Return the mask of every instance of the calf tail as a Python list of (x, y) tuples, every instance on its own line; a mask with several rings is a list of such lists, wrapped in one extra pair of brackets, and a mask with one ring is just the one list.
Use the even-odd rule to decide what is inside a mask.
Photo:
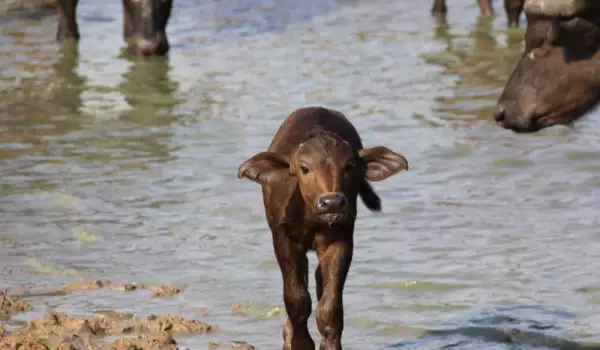
[(359, 190), (359, 194), (362, 200), (366, 207), (372, 211), (381, 211), (381, 200), (367, 180), (364, 180)]

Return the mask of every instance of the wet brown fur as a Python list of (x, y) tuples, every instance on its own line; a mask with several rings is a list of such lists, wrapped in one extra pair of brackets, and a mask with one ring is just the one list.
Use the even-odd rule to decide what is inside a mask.
[[(169, 49), (169, 45), (166, 33), (166, 28), (172, 7), (172, 0), (123, 0), (124, 22), (123, 34), (124, 38), (128, 43), (128, 50), (134, 54), (143, 55), (165, 55)], [(80, 38), (79, 29), (76, 17), (76, 11), (79, 0), (57, 0), (58, 21), (56, 39), (61, 42), (68, 40), (72, 40), (78, 42)]]
[[(519, 27), (519, 18), (522, 11), (523, 7), (524, 0), (504, 0), (504, 5), (507, 16), (508, 21), (507, 22), (507, 27)], [(494, 12), (492, 0), (477, 0), (480, 10), (480, 14), (484, 16), (488, 16), (493, 14)], [(434, 0), (431, 10), (432, 14), (445, 14), (447, 11), (446, 0)]]
[(597, 105), (600, 100), (600, 2), (588, 0), (528, 0), (525, 5), (528, 26), (525, 36), (525, 50), (516, 67), (512, 73), (498, 101), (494, 118), (503, 127), (518, 132), (535, 132), (550, 126), (560, 124), (570, 124)]
[[(308, 107), (295, 110), (280, 127), (266, 152), (257, 153), (239, 167), (238, 176), (261, 184), (266, 215), (272, 235), (274, 250), (282, 274), (284, 302), (288, 316), (283, 332), (284, 350), (315, 350), (315, 345), (308, 331), (307, 320), (311, 313), (311, 298), (308, 288), (308, 261), (306, 255), (308, 251), (315, 250), (319, 262), (315, 272), (317, 300), (316, 321), (322, 337), (320, 350), (342, 350), (341, 341), (343, 326), (343, 308), (342, 297), (345, 281), (353, 256), (353, 238), (358, 194), (370, 210), (377, 211), (381, 209), (380, 199), (366, 180), (380, 181), (398, 172), (408, 170), (408, 163), (406, 158), (382, 146), (365, 149), (357, 132), (351, 123), (340, 112), (320, 107)], [(331, 213), (319, 214), (319, 199), (331, 194), (347, 199), (346, 207), (338, 207)]]

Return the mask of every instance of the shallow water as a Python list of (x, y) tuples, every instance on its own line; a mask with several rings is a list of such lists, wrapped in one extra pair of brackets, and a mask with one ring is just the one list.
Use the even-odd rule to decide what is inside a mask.
[[(167, 59), (135, 60), (121, 54), (121, 2), (85, 0), (79, 6), (81, 37), (78, 54), (60, 52), (54, 41), (55, 18), (4, 18), (0, 30), (0, 191), (0, 275), (2, 288), (19, 284), (52, 289), (77, 279), (108, 278), (112, 280), (186, 284), (186, 291), (172, 298), (152, 299), (146, 294), (99, 291), (25, 298), (36, 310), (15, 316), (7, 323), (14, 328), (52, 309), (82, 316), (101, 310), (140, 313), (176, 313), (217, 324), (226, 331), (177, 339), (185, 348), (204, 349), (210, 340), (246, 340), (261, 349), (280, 349), (284, 317), (280, 278), (264, 216), (259, 185), (236, 179), (238, 165), (253, 154), (266, 148), (280, 123), (295, 107), (321, 105), (341, 110), (354, 122), (366, 145), (383, 144), (406, 155), (411, 170), (373, 185), (383, 200), (383, 213), (370, 213), (361, 203), (357, 225), (355, 255), (344, 295), (346, 322), (343, 342), (346, 349), (508, 349), (577, 348), (573, 342), (600, 344), (599, 218), (596, 210), (600, 205), (600, 119), (595, 112), (571, 127), (554, 127), (532, 135), (516, 135), (492, 123), (492, 108), (519, 56), (523, 30), (506, 30), (502, 11), (493, 19), (479, 19), (475, 0), (452, 0), (446, 23), (429, 16), (429, 4), (416, 1), (310, 0), (301, 4), (265, 0), (205, 2), (178, 0), (167, 32), (173, 46)], [(249, 315), (232, 315), (232, 303), (241, 303)], [(194, 313), (199, 307), (209, 309), (205, 318)], [(311, 316), (312, 337), (320, 340)]]

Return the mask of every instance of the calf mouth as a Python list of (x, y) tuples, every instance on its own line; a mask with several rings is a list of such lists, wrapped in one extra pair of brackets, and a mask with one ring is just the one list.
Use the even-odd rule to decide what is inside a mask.
[(320, 214), (318, 215), (319, 219), (326, 223), (330, 226), (341, 223), (345, 222), (348, 217), (349, 217), (348, 213), (342, 212), (334, 212), (332, 213), (328, 213)]

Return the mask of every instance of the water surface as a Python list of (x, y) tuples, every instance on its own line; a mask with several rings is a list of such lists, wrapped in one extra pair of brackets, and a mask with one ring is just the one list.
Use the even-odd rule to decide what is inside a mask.
[[(344, 349), (508, 349), (577, 348), (572, 342), (600, 344), (600, 242), (599, 238), (600, 120), (594, 112), (571, 127), (554, 127), (532, 135), (517, 135), (493, 124), (492, 108), (520, 54), (523, 30), (506, 30), (504, 13), (490, 19), (479, 19), (475, 0), (452, 0), (447, 22), (429, 16), (429, 5), (415, 1), (312, 0), (304, 2), (258, 0), (205, 2), (176, 0), (168, 31), (172, 47), (169, 57), (140, 60), (123, 55), (121, 2), (85, 0), (79, 6), (81, 37), (78, 54), (60, 49), (54, 41), (55, 17), (7, 18), (0, 28), (0, 250), (0, 276), (3, 288), (18, 285), (53, 288), (78, 279), (107, 278), (112, 280), (186, 284), (186, 292), (168, 299), (153, 299), (142, 293), (88, 292), (26, 299), (36, 310), (12, 317), (8, 326), (16, 327), (51, 310), (86, 316), (101, 309), (139, 313), (175, 313), (217, 324), (227, 332), (179, 338), (181, 346), (203, 350), (211, 340), (243, 339), (262, 349), (280, 349), (284, 317), (280, 277), (264, 215), (259, 185), (236, 179), (238, 164), (266, 147), (282, 120), (295, 108), (316, 104), (341, 110), (353, 121), (367, 146), (383, 144), (407, 156), (411, 170), (373, 185), (383, 200), (383, 212), (375, 215), (360, 204), (355, 254), (344, 297), (346, 316)], [(249, 316), (232, 315), (232, 303), (242, 303)], [(315, 339), (319, 339), (313, 317), (309, 323)], [(197, 308), (208, 308), (208, 316), (195, 315)]]

